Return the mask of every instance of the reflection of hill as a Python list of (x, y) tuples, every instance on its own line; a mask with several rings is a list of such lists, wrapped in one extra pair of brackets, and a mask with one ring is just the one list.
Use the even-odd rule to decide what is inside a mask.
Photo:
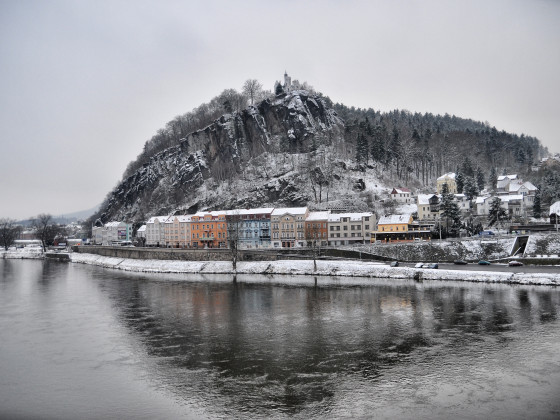
[(469, 285), (420, 286), (408, 284), (347, 288), (287, 287), (260, 284), (143, 282), (119, 273), (116, 281), (103, 281), (103, 288), (115, 302), (122, 323), (143, 346), (155, 380), (182, 398), (191, 400), (223, 415), (233, 414), (262, 415), (281, 412), (295, 415), (319, 403), (324, 414), (328, 413), (329, 405), (336, 397), (339, 386), (346, 378), (367, 383), (374, 388), (381, 383), (391, 366), (410, 362), (410, 354), (424, 348), (432, 348), (435, 354), (446, 352), (460, 352), (485, 336), (523, 328), (528, 325), (556, 318), (557, 295), (543, 289)]

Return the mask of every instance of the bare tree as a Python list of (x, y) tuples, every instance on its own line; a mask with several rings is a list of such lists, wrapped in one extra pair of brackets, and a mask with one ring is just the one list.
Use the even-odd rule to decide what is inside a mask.
[(314, 271), (317, 271), (317, 258), (320, 253), (321, 237), (321, 229), (320, 227), (322, 223), (321, 221), (313, 221), (311, 222), (306, 222), (305, 229), (305, 234), (307, 246), (311, 251), (313, 259), (314, 267)]
[(262, 89), (262, 85), (255, 79), (248, 79), (244, 84), (242, 90), (243, 94), (247, 96), (251, 101), (251, 105), (255, 104), (254, 103), (254, 100), (260, 96)]
[(7, 250), (12, 245), (14, 241), (19, 235), (20, 227), (15, 224), (16, 222), (15, 220), (7, 218), (2, 218), (4, 219), (0, 219), (0, 244)]
[(44, 253), (46, 251), (46, 247), (53, 244), (56, 237), (61, 231), (60, 227), (55, 224), (51, 215), (49, 214), (39, 214), (33, 221), (33, 226), (36, 230), (37, 236), (41, 241)]
[(233, 270), (235, 271), (237, 267), (238, 253), (240, 236), (241, 224), (241, 217), (238, 212), (234, 212), (234, 213), (226, 215), (227, 228), (228, 242), (228, 246), (230, 250), (232, 265)]

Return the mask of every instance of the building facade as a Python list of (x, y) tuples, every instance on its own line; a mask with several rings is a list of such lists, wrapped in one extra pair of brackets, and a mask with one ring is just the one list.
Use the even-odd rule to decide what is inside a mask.
[(438, 194), (441, 194), (443, 190), (443, 185), (447, 184), (449, 193), (456, 194), (457, 192), (456, 178), (456, 174), (452, 172), (449, 172), (439, 177), (436, 181), (436, 189)]
[(375, 214), (367, 212), (368, 213), (350, 213), (330, 214), (328, 222), (328, 241), (329, 245), (349, 245), (359, 243), (370, 243), (371, 233), (375, 228), (376, 220)]
[(211, 212), (199, 212), (192, 216), (191, 217), (191, 240), (193, 248), (227, 248), (227, 230), (226, 211), (213, 211)]
[(254, 248), (271, 248), (271, 216), (274, 208), (258, 208), (256, 209), (243, 209), (228, 211), (226, 217), (228, 228), (228, 237), (237, 239), (239, 248), (249, 249)]
[(301, 247), (305, 246), (305, 221), (308, 215), (309, 211), (307, 207), (300, 207), (298, 208), (277, 208), (272, 211), (271, 216), (271, 243), (273, 248), (284, 248)]
[(317, 246), (328, 246), (328, 223), (330, 212), (328, 211), (314, 211), (309, 213), (305, 223), (305, 236), (308, 247), (313, 245)]
[(165, 246), (166, 242), (164, 228), (165, 222), (170, 216), (154, 216), (149, 219), (146, 223), (146, 246), (154, 247)]

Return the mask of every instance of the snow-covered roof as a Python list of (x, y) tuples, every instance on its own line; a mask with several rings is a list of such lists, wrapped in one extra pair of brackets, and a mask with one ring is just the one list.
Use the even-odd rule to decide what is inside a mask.
[(148, 223), (152, 224), (155, 223), (156, 219), (161, 223), (163, 223), (170, 217), (168, 216), (153, 216), (155, 217), (151, 217), (147, 222), (148, 225)]
[(330, 213), (330, 211), (311, 211), (313, 212), (309, 212), (309, 213), (306, 220), (309, 221), (319, 221), (328, 220)]
[(437, 194), (418, 194), (418, 196), (417, 201), (418, 205), (429, 205), (429, 199), (433, 197), (433, 196)]
[(439, 180), (443, 180), (447, 178), (453, 179), (454, 180), (456, 176), (457, 175), (453, 172), (448, 172), (436, 179)]
[(560, 201), (557, 201), (550, 206), (549, 216), (555, 214), (560, 215)]
[(177, 216), (169, 216), (165, 222), (167, 225), (167, 223), (171, 224), (174, 223), (175, 219), (177, 219), (179, 223), (184, 223), (191, 222), (191, 220), (192, 216), (188, 215), (179, 215)]
[(504, 175), (498, 176), (497, 180), (500, 181), (507, 179), (512, 180), (517, 179), (517, 174), (513, 174), (511, 175)]
[(528, 181), (527, 181), (523, 183), (523, 187), (524, 186), (530, 191), (537, 191), (538, 189), (535, 185)]
[(500, 195), (499, 197), (502, 201), (503, 202), (507, 202), (517, 200), (523, 200), (523, 195), (520, 195), (517, 194), (513, 195)]
[(395, 215), (391, 215), (383, 216), (379, 219), (378, 224), (379, 225), (392, 224), (404, 224), (404, 223), (408, 224), (410, 220), (411, 216), (410, 214), (397, 214)]
[(125, 224), (124, 222), (112, 221), (113, 222), (109, 222), (104, 225), (106, 227), (117, 227), (121, 225), (121, 224)]
[(242, 215), (246, 215), (267, 214), (271, 214), (275, 208), (271, 207), (269, 208), (259, 208), (251, 209), (253, 208), (247, 209), (239, 209), (233, 210), (231, 214)]
[(491, 196), (477, 196), (475, 201), (477, 205), (480, 204), (484, 204), (485, 201), (491, 198), (495, 198)]
[(294, 208), (275, 208), (272, 212), (272, 216), (280, 216), (285, 214), (296, 215), (302, 215), (306, 214), (307, 210), (307, 207), (296, 207)]
[(393, 188), (393, 192), (392, 190), (391, 194), (396, 193), (411, 193), (411, 190), (406, 188)]
[(142, 225), (137, 231), (138, 232), (144, 232), (146, 229), (146, 225)]
[(328, 216), (329, 220), (329, 222), (340, 222), (341, 218), (348, 218), (352, 221), (361, 221), (363, 216), (364, 217), (371, 217), (373, 213), (369, 212), (365, 212), (361, 213), (343, 213), (331, 214)]

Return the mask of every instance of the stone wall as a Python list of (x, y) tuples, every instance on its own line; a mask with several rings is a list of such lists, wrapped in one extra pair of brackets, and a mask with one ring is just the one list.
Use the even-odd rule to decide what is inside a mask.
[[(125, 247), (95, 246), (76, 246), (72, 248), (74, 252), (94, 254), (109, 257), (133, 259), (179, 260), (190, 261), (231, 261), (231, 253), (229, 249), (189, 249), (155, 248)], [(238, 261), (271, 261), (277, 259), (277, 253), (272, 251), (240, 250), (238, 256)]]

